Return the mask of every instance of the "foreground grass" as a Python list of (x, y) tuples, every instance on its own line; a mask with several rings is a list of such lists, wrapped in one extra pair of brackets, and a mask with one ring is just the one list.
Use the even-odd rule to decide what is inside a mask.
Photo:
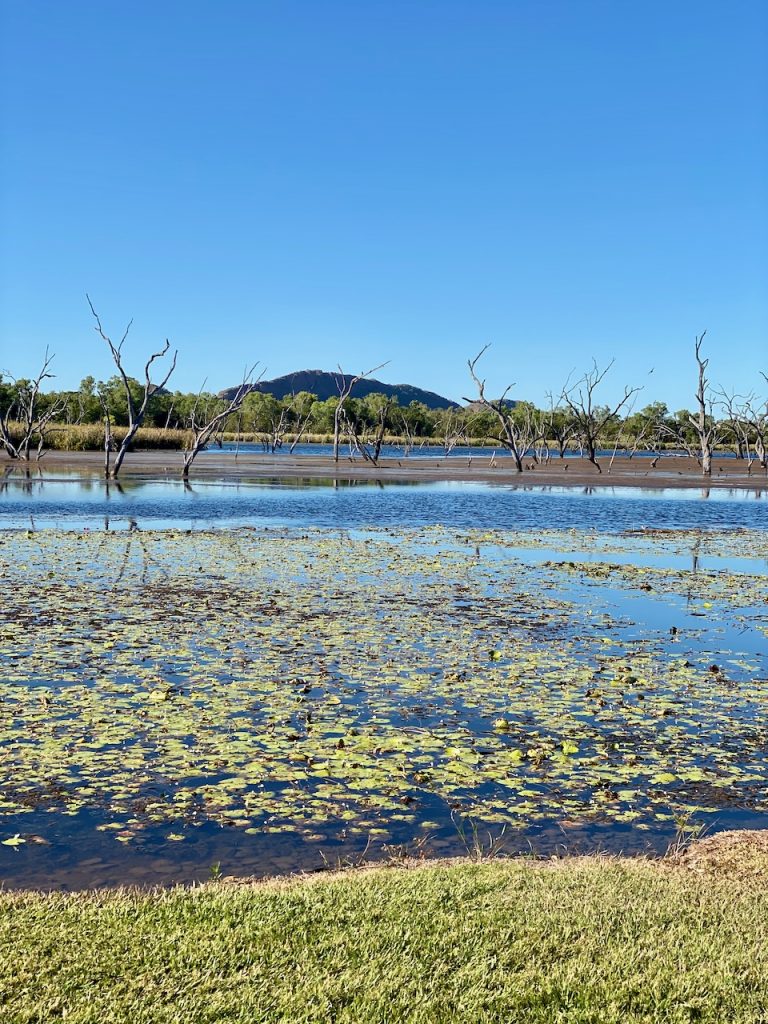
[(384, 869), (255, 886), (214, 883), (193, 890), (98, 892), (72, 895), (4, 894), (0, 898), (0, 1018), (4, 1023), (66, 1020), (70, 1024), (193, 1022), (487, 1022), (756, 1022), (768, 1020), (768, 896), (762, 883), (707, 876), (646, 861), (586, 860), (544, 866), (518, 862), (439, 865), (410, 870)]

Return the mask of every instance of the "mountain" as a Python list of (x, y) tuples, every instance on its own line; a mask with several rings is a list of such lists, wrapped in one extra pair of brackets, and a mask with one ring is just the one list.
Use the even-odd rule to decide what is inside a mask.
[[(468, 402), (464, 407), (466, 410), (473, 413), (478, 413), (486, 410), (487, 407), (483, 405), (483, 403), (478, 400)], [(514, 410), (520, 404), (518, 400), (510, 399), (504, 399), (504, 405), (510, 410)], [(498, 403), (500, 399), (492, 399), (491, 402)]]
[[(303, 391), (315, 394), (321, 401), (333, 397), (338, 397), (337, 374), (318, 370), (303, 370), (270, 380), (257, 382), (250, 389), (270, 394), (279, 399)], [(430, 409), (455, 408), (458, 404), (435, 393), (407, 384), (390, 385), (374, 379), (365, 379), (358, 382), (353, 388), (352, 397), (361, 398), (374, 393), (396, 397), (400, 406), (406, 406), (413, 401), (421, 402)], [(219, 397), (229, 400), (237, 393), (237, 387), (231, 387), (219, 392)], [(347, 384), (353, 375), (344, 375)]]

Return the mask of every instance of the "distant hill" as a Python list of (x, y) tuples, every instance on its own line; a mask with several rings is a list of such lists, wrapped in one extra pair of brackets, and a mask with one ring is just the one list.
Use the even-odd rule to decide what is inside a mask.
[[(482, 402), (475, 400), (467, 403), (464, 408), (468, 411), (475, 413), (485, 411), (486, 409)], [(504, 400), (504, 404), (509, 410), (513, 410), (519, 405), (519, 401), (508, 398)], [(492, 399), (491, 402), (498, 402), (500, 399)]]
[[(321, 401), (333, 397), (338, 397), (337, 374), (318, 370), (303, 370), (270, 380), (258, 382), (250, 389), (270, 394), (279, 399), (303, 391), (315, 394)], [(456, 408), (459, 404), (435, 393), (407, 384), (390, 385), (374, 379), (366, 379), (358, 382), (352, 392), (352, 397), (360, 398), (373, 393), (396, 397), (400, 406), (407, 406), (413, 401), (420, 402), (431, 409)], [(237, 387), (230, 387), (220, 392), (218, 396), (229, 400), (237, 393)], [(345, 379), (348, 383), (353, 375), (345, 375)]]

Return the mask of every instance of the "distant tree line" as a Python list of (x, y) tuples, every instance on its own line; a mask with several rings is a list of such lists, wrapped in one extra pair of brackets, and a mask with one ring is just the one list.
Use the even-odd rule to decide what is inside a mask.
[[(281, 399), (253, 388), (255, 368), (245, 372), (235, 395), (227, 400), (204, 390), (194, 394), (170, 390), (167, 385), (175, 367), (175, 352), (151, 381), (154, 364), (168, 356), (169, 342), (147, 359), (142, 379), (128, 375), (123, 366), (123, 350), (130, 324), (118, 344), (113, 343), (91, 305), (97, 332), (109, 347), (118, 372), (104, 382), (87, 375), (75, 391), (42, 390), (52, 378), (52, 356), (46, 351), (41, 371), (34, 379), (17, 379), (5, 370), (0, 377), (0, 445), (13, 460), (40, 458), (48, 446), (60, 447), (76, 428), (85, 433), (85, 447), (104, 447), (106, 476), (117, 476), (126, 452), (136, 442), (184, 449), (183, 475), (186, 479), (197, 452), (228, 437), (256, 441), (272, 452), (310, 438), (332, 439), (337, 460), (340, 445), (347, 444), (365, 459), (377, 464), (383, 443), (396, 441), (405, 456), (428, 444), (442, 446), (446, 453), (469, 443), (490, 444), (509, 451), (520, 473), (575, 450), (601, 471), (604, 458), (646, 452), (656, 460), (677, 449), (697, 459), (705, 476), (711, 474), (712, 452), (730, 448), (739, 458), (768, 472), (768, 377), (759, 373), (759, 390), (740, 396), (712, 388), (707, 377), (708, 360), (702, 354), (704, 335), (696, 338), (695, 355), (698, 373), (693, 382), (694, 408), (672, 411), (662, 402), (651, 402), (636, 410), (640, 388), (626, 386), (619, 400), (609, 405), (599, 395), (611, 364), (601, 369), (595, 362), (581, 377), (568, 379), (543, 408), (507, 399), (511, 385), (490, 399), (477, 365), (486, 348), (467, 364), (475, 391), (463, 408), (431, 409), (417, 401), (401, 407), (395, 398), (376, 393), (357, 398), (339, 369), (339, 395), (322, 401), (305, 390)], [(164, 434), (150, 442), (150, 431)]]

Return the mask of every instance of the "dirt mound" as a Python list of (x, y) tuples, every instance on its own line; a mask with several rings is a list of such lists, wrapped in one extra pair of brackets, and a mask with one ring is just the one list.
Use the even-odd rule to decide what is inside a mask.
[(697, 841), (676, 857), (676, 862), (681, 866), (696, 872), (739, 878), (757, 878), (768, 879), (768, 829), (763, 830), (738, 830), (722, 832)]

